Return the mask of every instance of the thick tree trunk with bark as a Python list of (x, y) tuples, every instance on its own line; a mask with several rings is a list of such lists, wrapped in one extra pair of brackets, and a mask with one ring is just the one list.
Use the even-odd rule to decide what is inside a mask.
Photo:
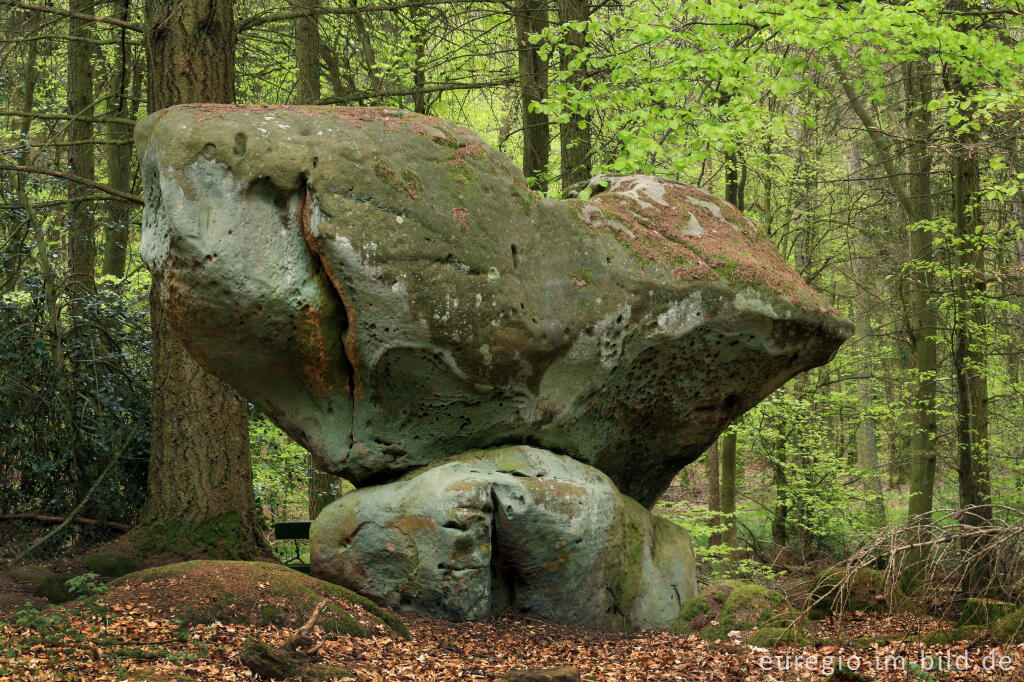
[[(153, 350), (152, 449), (149, 474), (149, 496), (142, 514), (149, 536), (164, 537), (174, 533), (212, 555), (252, 557), (261, 543), (257, 528), (248, 437), (247, 404), (236, 392), (198, 366), (171, 331), (160, 304), (159, 279), (154, 278), (150, 301), (153, 331)], [(151, 112), (178, 103), (234, 101), (234, 58), (235, 36), (232, 0), (147, 0), (145, 7), (149, 78), (148, 97)]]
[[(531, 111), (531, 103), (541, 101), (547, 96), (548, 78), (548, 64), (540, 58), (539, 45), (532, 43), (528, 36), (540, 33), (548, 24), (548, 0), (516, 0), (514, 15), (516, 29), (523, 136), (523, 155), (522, 168), (526, 178), (537, 177), (547, 170), (550, 154), (550, 133), (548, 116), (543, 113)], [(540, 181), (534, 186), (538, 191), (545, 192), (548, 183)]]
[[(962, 154), (955, 156), (952, 163), (953, 209), (957, 238), (961, 242), (957, 249), (959, 274), (956, 278), (953, 361), (956, 378), (957, 410), (957, 433), (960, 506), (967, 507), (988, 503), (990, 497), (988, 486), (988, 388), (985, 370), (986, 358), (976, 334), (987, 322), (984, 306), (985, 283), (975, 276), (984, 268), (982, 245), (974, 242), (979, 221), (980, 170), (976, 156), (969, 152), (977, 143), (973, 135), (961, 144)], [(987, 511), (978, 521), (990, 519), (991, 513)]]

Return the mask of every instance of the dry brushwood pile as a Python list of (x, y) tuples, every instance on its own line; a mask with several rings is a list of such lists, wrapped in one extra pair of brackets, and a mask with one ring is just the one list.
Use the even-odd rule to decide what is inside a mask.
[[(407, 630), (373, 610), (345, 600), (334, 586), (264, 564), (236, 562), (192, 562), (133, 574), (105, 592), (57, 606), (6, 614), (0, 625), (0, 680), (248, 680), (256, 677), (243, 661), (246, 641), (258, 640), (277, 651), (291, 644), (309, 653), (306, 679), (405, 680), (495, 680), (516, 669), (574, 666), (585, 680), (787, 680), (820, 679), (843, 663), (859, 662), (859, 672), (835, 679), (904, 680), (1024, 680), (1024, 645), (991, 646), (977, 640), (925, 647), (918, 642), (929, 633), (950, 628), (952, 623), (917, 616), (854, 612), (821, 621), (809, 644), (764, 649), (743, 643), (750, 632), (733, 632), (722, 642), (658, 632), (602, 633), (510, 615), (485, 623), (456, 623), (419, 616), (403, 616)], [(281, 594), (302, 586), (309, 589), (299, 601), (323, 612), (332, 604), (350, 617), (341, 628), (322, 612), (304, 632), (311, 613), (300, 609), (285, 614)], [(927, 672), (928, 656), (941, 673)], [(984, 669), (987, 660), (994, 663), (991, 673)]]

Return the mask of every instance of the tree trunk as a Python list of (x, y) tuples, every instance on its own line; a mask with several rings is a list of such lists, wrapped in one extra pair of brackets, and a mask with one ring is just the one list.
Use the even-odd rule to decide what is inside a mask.
[[(977, 334), (986, 324), (985, 285), (978, 276), (984, 267), (984, 252), (978, 231), (979, 221), (980, 170), (975, 150), (978, 141), (976, 133), (970, 132), (956, 140), (957, 148), (951, 161), (953, 212), (957, 242), (955, 246), (957, 271), (954, 275), (953, 363), (956, 389), (956, 434), (958, 457), (959, 499), (962, 510), (990, 502), (988, 478), (988, 389), (985, 368), (986, 357)], [(975, 562), (974, 569), (968, 577), (967, 590), (974, 595), (983, 589), (989, 578), (988, 568)], [(978, 526), (990, 523), (992, 516), (991, 507), (971, 510), (962, 520), (965, 525)], [(963, 548), (966, 553), (975, 552), (984, 539), (964, 539)], [(956, 94), (970, 95), (955, 76), (949, 80)], [(974, 112), (973, 107), (968, 109), (968, 119)]]
[[(857, 279), (854, 314), (859, 352), (859, 377), (857, 381), (857, 394), (861, 415), (856, 438), (857, 464), (864, 477), (866, 490), (870, 497), (867, 505), (871, 522), (878, 527), (885, 525), (886, 515), (878, 453), (877, 425), (871, 411), (874, 399), (873, 379), (874, 375), (871, 311), (873, 304), (871, 293), (867, 287), (873, 275), (866, 270), (865, 263), (869, 258), (870, 241), (865, 234), (863, 224), (854, 224), (856, 251), (851, 254)], [(848, 153), (848, 170), (854, 178), (861, 173), (860, 151), (854, 146)]]
[(318, 104), (321, 98), (319, 58), (320, 50), (318, 16), (315, 12), (319, 9), (319, 0), (292, 0), (293, 11), (313, 11), (311, 15), (298, 17), (294, 20), (295, 54), (297, 70), (296, 89), (296, 101), (300, 104)]
[[(988, 388), (985, 368), (986, 358), (979, 332), (987, 323), (985, 307), (986, 285), (980, 276), (984, 268), (984, 244), (977, 229), (981, 226), (980, 205), (980, 170), (977, 153), (979, 134), (972, 131), (957, 134), (951, 162), (952, 210), (956, 241), (954, 245), (956, 268), (953, 278), (954, 290), (953, 348), (952, 354), (955, 376), (957, 417), (956, 422), (960, 507), (965, 508), (989, 502), (988, 477)], [(971, 102), (972, 88), (963, 82), (953, 67), (947, 67), (944, 77), (944, 85), (950, 93), (965, 102)], [(966, 524), (983, 523), (991, 520), (991, 511), (984, 511), (965, 520)], [(950, 4), (951, 11), (964, 11), (967, 5), (958, 0)], [(963, 114), (970, 120), (977, 113), (973, 104)]]
[[(124, 278), (129, 237), (129, 225), (133, 207), (132, 202), (108, 200), (109, 216), (104, 231), (103, 274), (119, 278)], [(114, 143), (106, 145), (106, 155), (109, 185), (126, 193), (131, 191), (131, 176), (132, 135), (130, 125), (110, 122), (107, 126), (109, 139)], [(120, 32), (120, 43), (112, 86), (112, 94), (109, 115), (114, 118), (131, 119), (128, 93), (129, 57), (126, 29), (122, 28)], [(129, 0), (121, 0), (117, 19), (129, 20)]]
[[(735, 496), (736, 482), (736, 453), (737, 437), (735, 429), (731, 428), (719, 438), (721, 488), (720, 489), (721, 510), (723, 522), (726, 528), (723, 538), (724, 543), (733, 549), (738, 548)], [(726, 199), (740, 210), (744, 211), (745, 197), (746, 163), (740, 161), (737, 154), (729, 154), (726, 160)], [(737, 166), (742, 166), (742, 171)]]
[[(908, 510), (910, 516), (931, 514), (933, 503), (937, 455), (936, 375), (938, 370), (936, 347), (938, 314), (934, 296), (934, 277), (930, 265), (934, 260), (934, 238), (931, 232), (919, 227), (912, 229), (910, 235), (910, 259), (921, 263), (922, 267), (916, 268), (911, 300), (911, 317), (915, 322), (912, 341), (915, 357), (917, 426), (913, 441)], [(928, 148), (931, 117), (928, 107), (932, 94), (932, 67), (928, 62), (910, 62), (905, 67), (904, 81), (906, 105), (905, 124), (908, 138), (909, 174), (908, 197), (911, 208), (907, 217), (912, 225), (932, 218), (931, 185), (932, 159)]]
[(736, 457), (737, 435), (735, 429), (729, 429), (719, 440), (721, 479), (720, 492), (721, 510), (726, 528), (723, 540), (726, 545), (734, 549), (738, 548), (735, 493), (736, 487)]
[[(69, 262), (68, 288), (71, 297), (72, 327), (76, 324), (84, 309), (84, 296), (95, 289), (95, 225), (92, 202), (77, 200), (93, 191), (78, 183), (68, 182), (69, 212), (68, 256)], [(68, 61), (68, 113), (72, 117), (68, 129), (68, 138), (71, 143), (91, 140), (93, 136), (93, 71), (91, 61), (92, 45), (87, 40), (91, 38), (91, 22), (83, 18), (70, 17), (69, 22)], [(94, 145), (86, 143), (70, 145), (70, 173), (88, 180), (95, 180)], [(95, 14), (94, 0), (71, 0), (69, 4), (70, 11), (87, 15)]]
[[(586, 182), (591, 177), (592, 169), (591, 159), (592, 147), (589, 117), (573, 113), (567, 122), (560, 124), (560, 159), (563, 189), (579, 183)], [(587, 69), (585, 62), (573, 68), (571, 62), (586, 46), (585, 33), (573, 29), (565, 32), (560, 55), (560, 68), (569, 73), (567, 83), (571, 89), (579, 90), (583, 88)], [(558, 0), (559, 22), (563, 24), (570, 22), (590, 20), (590, 0)]]
[[(211, 555), (252, 557), (261, 543), (257, 527), (249, 447), (246, 402), (228, 386), (199, 367), (171, 331), (160, 304), (160, 279), (154, 276), (150, 298), (153, 335), (152, 447), (149, 474), (149, 494), (142, 518), (157, 535), (177, 534)], [(180, 103), (207, 102), (234, 102), (234, 41), (233, 0), (147, 0), (145, 4), (149, 83), (148, 98), (150, 111)]]
[(785, 493), (787, 482), (785, 472), (785, 455), (781, 448), (778, 457), (772, 461), (773, 475), (773, 483), (776, 490), (776, 501), (772, 521), (772, 535), (774, 543), (780, 548), (785, 546), (788, 540), (787, 527), (787, 520), (789, 508)]
[(542, 173), (547, 171), (550, 153), (550, 133), (548, 116), (543, 113), (531, 111), (531, 103), (543, 101), (547, 94), (548, 78), (547, 63), (540, 58), (539, 46), (530, 42), (529, 35), (540, 33), (547, 26), (548, 0), (516, 0), (514, 15), (516, 29), (523, 136), (523, 158), (522, 167), (525, 177), (538, 179), (533, 186), (539, 192), (547, 191), (547, 182), (539, 179)]
[[(709, 523), (712, 528), (722, 525), (721, 510), (720, 469), (720, 459), (717, 441), (706, 450), (707, 475), (709, 492), (708, 493)], [(721, 543), (721, 533), (713, 530), (709, 539), (709, 545), (713, 546)]]
[[(956, 376), (957, 412), (957, 434), (960, 504), (962, 508), (983, 504), (989, 502), (987, 460), (988, 420), (988, 389), (985, 371), (986, 358), (976, 334), (987, 322), (984, 306), (985, 284), (974, 275), (984, 268), (982, 247), (975, 233), (980, 223), (978, 202), (980, 182), (980, 170), (976, 156), (969, 153), (976, 143), (973, 135), (968, 135), (970, 139), (961, 141), (960, 152), (952, 159), (953, 213), (956, 226), (958, 275), (955, 279), (955, 303), (953, 362)], [(977, 521), (988, 520), (990, 513), (984, 513)]]

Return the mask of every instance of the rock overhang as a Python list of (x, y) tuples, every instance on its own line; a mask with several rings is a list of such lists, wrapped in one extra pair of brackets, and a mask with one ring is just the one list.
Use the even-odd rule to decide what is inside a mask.
[(390, 481), (404, 472), (468, 449), (507, 443), (532, 443), (588, 462), (608, 474), (625, 493), (650, 506), (678, 468), (695, 459), (726, 425), (794, 374), (829, 360), (852, 328), (797, 276), (761, 231), (735, 208), (698, 188), (642, 176), (596, 178), (590, 200), (550, 201), (530, 192), (516, 166), (465, 129), (443, 121), (394, 110), (323, 107), (249, 107), (186, 105), (156, 113), (137, 126), (147, 200), (144, 256), (158, 279), (172, 325), (204, 367), (231, 383), (334, 471), (359, 483)]

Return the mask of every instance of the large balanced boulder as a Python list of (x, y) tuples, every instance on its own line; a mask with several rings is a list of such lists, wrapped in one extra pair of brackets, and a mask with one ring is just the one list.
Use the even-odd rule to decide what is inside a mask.
[(788, 266), (767, 236), (733, 206), (698, 188), (646, 176), (598, 178), (588, 199), (550, 200), (531, 192), (516, 165), (467, 130), (434, 118), (387, 109), (205, 105), (172, 106), (136, 125), (146, 199), (142, 252), (171, 325), (202, 366), (231, 384), (319, 459), (325, 468), (360, 485), (385, 482), (458, 452), (510, 443), (527, 443), (577, 459), (605, 472), (623, 493), (650, 507), (680, 468), (694, 460), (729, 423), (795, 374), (828, 361), (852, 328)]
[(666, 628), (676, 618), (682, 602), (693, 596), (696, 584), (692, 550), (687, 532), (618, 492), (606, 474), (569, 458), (526, 446), (507, 447), (468, 452), (414, 472), (399, 482), (360, 489), (341, 497), (318, 516), (311, 529), (311, 565), (316, 576), (351, 588), (391, 607), (405, 606), (434, 615), (461, 620), (483, 620), (512, 608), (541, 618), (603, 629)]

